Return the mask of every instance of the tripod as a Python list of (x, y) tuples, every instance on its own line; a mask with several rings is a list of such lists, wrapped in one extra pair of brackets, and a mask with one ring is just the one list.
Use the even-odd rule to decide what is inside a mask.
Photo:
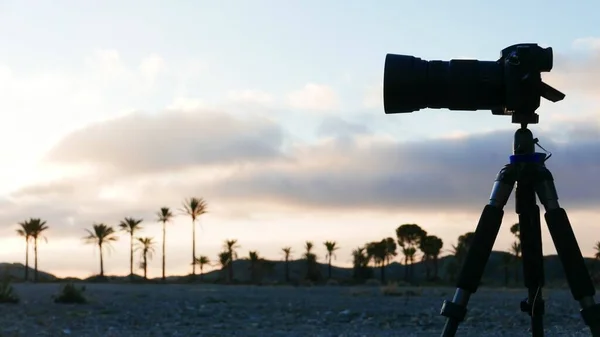
[(559, 206), (557, 193), (551, 172), (545, 167), (546, 153), (535, 153), (535, 146), (538, 141), (524, 123), (515, 133), (512, 156), (509, 163), (500, 170), (494, 183), (489, 202), (484, 208), (478, 223), (474, 236), (458, 278), (457, 288), (452, 301), (444, 301), (440, 314), (447, 318), (441, 337), (454, 337), (460, 323), (465, 317), (470, 296), (476, 292), (486, 264), (499, 231), (504, 213), (503, 209), (507, 202), (515, 184), (516, 211), (519, 221), (523, 263), (524, 283), (528, 291), (528, 297), (521, 302), (521, 310), (531, 316), (531, 329), (533, 337), (540, 337), (544, 335), (543, 327), (544, 301), (542, 297), (542, 288), (544, 284), (544, 275), (540, 215), (540, 211), (536, 201), (536, 194), (546, 211), (545, 219), (567, 279), (572, 295), (580, 304), (582, 318), (594, 337), (600, 337), (600, 305), (594, 302), (595, 289), (573, 232), (566, 211)]

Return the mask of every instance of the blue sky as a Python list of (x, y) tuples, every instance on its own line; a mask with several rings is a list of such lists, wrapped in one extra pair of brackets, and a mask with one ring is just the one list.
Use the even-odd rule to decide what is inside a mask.
[[(0, 90), (0, 109), (7, 117), (0, 127), (0, 155), (11, 159), (0, 171), (0, 192), (6, 199), (2, 209), (5, 234), (24, 216), (46, 217), (56, 230), (50, 244), (50, 269), (91, 274), (96, 266), (73, 260), (70, 266), (55, 261), (63, 252), (53, 241), (75, 242), (92, 220), (113, 223), (131, 212), (150, 219), (153, 211), (165, 203), (176, 207), (191, 191), (207, 198), (216, 209), (206, 220), (206, 254), (217, 255), (220, 240), (233, 235), (275, 257), (280, 244), (257, 234), (277, 230), (291, 245), (298, 236), (323, 240), (339, 234), (345, 256), (364, 239), (365, 223), (376, 222), (370, 229), (374, 241), (403, 222), (425, 223), (450, 245), (457, 233), (472, 229), (496, 173), (511, 152), (511, 118), (492, 116), (489, 111), (455, 112), (440, 110), (385, 116), (380, 98), (385, 53), (410, 54), (427, 60), (461, 58), (496, 60), (504, 47), (517, 43), (534, 42), (555, 48), (555, 69), (543, 78), (567, 94), (566, 100), (555, 104), (542, 102), (540, 125), (531, 127), (558, 151), (555, 158), (585, 158), (600, 140), (596, 92), (600, 87), (600, 26), (597, 22), (599, 4), (594, 1), (502, 1), (179, 1), (170, 3), (154, 1), (0, 1)], [(578, 213), (572, 216), (586, 223), (598, 222), (600, 215), (590, 206), (600, 196), (572, 172), (585, 161), (553, 159), (566, 191)], [(21, 259), (21, 242), (10, 237), (0, 252), (0, 260)], [(252, 211), (240, 206), (233, 196), (242, 194), (258, 203)], [(455, 199), (457, 204), (436, 213), (434, 199), (442, 205), (446, 199)], [(599, 166), (587, 158), (585, 172), (592, 178)], [(499, 237), (498, 249), (506, 249), (511, 239), (507, 233)], [(89, 211), (97, 202), (106, 202), (106, 211)], [(115, 271), (126, 270), (126, 263), (115, 258)], [(188, 255), (187, 250), (178, 247), (173, 259)], [(349, 198), (360, 190), (367, 191), (368, 198)], [(344, 217), (331, 215), (348, 204)], [(188, 149), (174, 141), (180, 137), (190, 144)], [(587, 239), (584, 251), (590, 253), (593, 238)], [(161, 181), (161, 188), (148, 187), (150, 181)], [(167, 170), (170, 159), (179, 166)], [(193, 190), (177, 181), (190, 181)], [(173, 236), (187, 238), (186, 230)], [(185, 263), (176, 268), (179, 273), (187, 268)], [(338, 234), (344, 226), (355, 229)], [(373, 199), (386, 206), (374, 207)]]

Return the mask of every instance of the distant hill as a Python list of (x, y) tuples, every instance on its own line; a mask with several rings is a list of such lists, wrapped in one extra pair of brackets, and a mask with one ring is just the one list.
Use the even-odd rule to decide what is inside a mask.
[[(502, 256), (508, 253), (494, 251), (490, 256), (484, 272), (482, 283), (486, 285), (503, 285), (505, 278), (505, 268), (502, 262)], [(545, 279), (547, 285), (561, 286), (566, 285), (563, 268), (557, 255), (544, 256)], [(262, 280), (266, 282), (283, 282), (285, 277), (285, 261), (268, 261), (270, 268), (264, 268)], [(250, 262), (244, 258), (233, 262), (234, 274), (234, 279), (239, 282), (247, 282), (251, 281)], [(24, 265), (19, 263), (0, 263), (0, 277), (8, 275), (14, 280), (22, 280), (24, 273)], [(403, 280), (406, 266), (394, 261), (385, 269), (386, 281)], [(303, 280), (306, 272), (306, 262), (302, 260), (294, 260), (289, 263), (291, 281)], [(438, 277), (452, 285), (448, 271), (448, 266), (454, 258), (450, 256), (446, 256), (439, 259), (438, 264)], [(518, 268), (514, 266), (509, 266), (509, 285), (523, 287), (523, 273), (520, 264)], [(332, 266), (332, 278), (340, 281), (351, 280), (353, 272), (352, 268)], [(106, 276), (105, 280), (99, 280), (97, 275), (83, 280), (75, 278), (67, 278), (62, 280), (92, 282), (96, 281), (123, 282), (129, 281), (129, 276)], [(414, 282), (419, 283), (426, 281), (426, 268), (423, 262), (414, 263)], [(226, 271), (214, 270), (203, 275), (204, 282), (217, 282), (225, 276)], [(600, 261), (596, 261), (590, 258), (585, 258), (586, 262), (591, 273), (600, 281)], [(61, 280), (50, 273), (39, 271), (39, 279), (44, 282)], [(189, 277), (185, 276), (167, 276), (167, 282), (186, 282)], [(318, 268), (323, 279), (327, 279), (328, 271), (327, 264), (319, 263)], [(373, 272), (373, 278), (379, 278), (381, 271), (377, 267)], [(142, 277), (138, 275), (133, 275), (134, 281), (143, 281)], [(33, 280), (34, 271), (30, 267), (29, 278)], [(161, 278), (153, 278), (155, 282)], [(515, 281), (516, 274), (519, 282)]]
[[(20, 263), (0, 263), (0, 278), (5, 279), (3, 278), (7, 277), (11, 280), (23, 280), (25, 273), (25, 266)], [(58, 278), (52, 274), (38, 270), (38, 280), (42, 282), (56, 281)], [(29, 281), (33, 281), (34, 279), (35, 272), (33, 268), (29, 267), (28, 277)]]

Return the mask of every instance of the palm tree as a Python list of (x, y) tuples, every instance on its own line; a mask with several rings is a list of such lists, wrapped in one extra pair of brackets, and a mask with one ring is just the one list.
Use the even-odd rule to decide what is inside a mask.
[(508, 286), (509, 282), (509, 269), (510, 265), (513, 260), (513, 257), (511, 253), (503, 252), (502, 257), (502, 264), (504, 268), (505, 278), (504, 283), (506, 288)]
[(233, 282), (233, 261), (238, 258), (238, 256), (236, 250), (237, 249), (241, 247), (237, 243), (237, 239), (233, 239), (229, 240), (226, 240), (223, 245), (223, 247), (224, 251), (228, 252), (230, 262), (227, 267), (228, 269), (228, 276), (229, 282)]
[(161, 207), (160, 211), (157, 214), (157, 221), (162, 223), (162, 280), (164, 281), (166, 280), (165, 269), (166, 261), (165, 263), (166, 250), (165, 246), (166, 240), (166, 223), (171, 221), (174, 216), (170, 209), (167, 207)]
[(47, 243), (47, 239), (41, 234), (48, 229), (46, 222), (38, 218), (33, 218), (29, 220), (31, 228), (31, 237), (34, 243), (34, 282), (38, 282), (38, 238), (43, 238)]
[(385, 280), (384, 265), (385, 267), (385, 247), (380, 241), (371, 242), (367, 244), (366, 249), (367, 255), (369, 256), (369, 260), (372, 260), (375, 266), (380, 268), (381, 275), (380, 273), (381, 282), (383, 283)]
[(358, 247), (352, 251), (353, 261), (353, 278), (356, 280), (364, 280), (370, 278), (372, 275), (372, 270), (368, 266), (370, 261), (370, 257), (367, 253), (367, 247)]
[(325, 241), (324, 244), (326, 248), (327, 252), (326, 254), (326, 258), (328, 261), (328, 279), (331, 279), (332, 269), (332, 258), (336, 259), (336, 256), (334, 252), (340, 248), (336, 246), (336, 242), (334, 241)]
[(596, 260), (600, 260), (600, 241), (596, 242), (596, 243), (594, 247), (594, 249), (596, 252), (594, 256), (594, 257)]
[(200, 280), (203, 280), (203, 267), (206, 265), (210, 265), (210, 261), (208, 257), (203, 255), (200, 256), (196, 258), (194, 263), (199, 266), (200, 270)]
[(225, 272), (227, 267), (230, 263), (231, 261), (229, 252), (225, 251), (221, 252), (220, 252), (218, 256), (218, 260), (221, 267), (221, 274), (223, 277), (224, 272)]
[(316, 267), (316, 263), (317, 257), (312, 251), (314, 244), (310, 241), (305, 241), (305, 252), (303, 256), (306, 261), (306, 266), (307, 268), (306, 273), (306, 277), (308, 280), (315, 281), (320, 277), (319, 272)]
[(510, 250), (514, 257), (515, 267), (515, 282), (519, 282), (519, 269), (520, 265), (519, 264), (521, 252), (521, 245), (519, 241), (516, 241), (511, 245)]
[(29, 267), (28, 262), (29, 248), (29, 244), (31, 237), (31, 232), (32, 234), (31, 228), (30, 221), (26, 220), (27, 221), (19, 222), (18, 224), (21, 228), (17, 229), (16, 231), (18, 235), (24, 238), (26, 242), (26, 247), (25, 266), (24, 277), (25, 281), (28, 281), (28, 275)]
[(408, 279), (410, 274), (412, 278), (413, 270), (412, 261), (414, 261), (414, 256), (416, 252), (416, 249), (419, 245), (421, 239), (427, 235), (426, 231), (416, 224), (403, 224), (396, 229), (396, 233), (398, 244), (402, 249), (404, 256), (404, 260), (406, 268), (405, 271), (405, 279), (409, 280)]
[(285, 247), (281, 249), (284, 255), (285, 267), (285, 281), (288, 282), (290, 281), (289, 272), (289, 262), (292, 255), (292, 248), (290, 247)]
[(134, 241), (134, 236), (137, 231), (143, 229), (140, 225), (143, 219), (136, 219), (127, 217), (119, 223), (120, 229), (130, 235), (130, 274), (129, 276), (131, 280), (133, 277), (133, 263)]
[(86, 229), (88, 236), (82, 238), (89, 244), (95, 244), (98, 246), (100, 253), (100, 272), (99, 276), (102, 277), (104, 276), (103, 253), (103, 247), (110, 247), (110, 243), (118, 240), (115, 230), (111, 227), (101, 223), (99, 224), (93, 224), (93, 231)]
[(439, 256), (441, 253), (443, 246), (443, 241), (441, 238), (431, 235), (429, 241), (430, 239), (430, 254), (433, 260), (434, 268), (434, 279), (438, 280), (438, 264)]
[(195, 270), (196, 246), (196, 237), (195, 224), (197, 219), (202, 215), (207, 213), (207, 205), (205, 201), (201, 198), (192, 197), (185, 200), (183, 204), (183, 212), (191, 217), (192, 221), (192, 275), (195, 275)]
[(142, 262), (141, 265), (143, 269), (144, 275), (144, 279), (148, 280), (147, 279), (147, 273), (148, 259), (152, 258), (154, 251), (154, 247), (155, 243), (151, 237), (137, 237), (137, 245), (136, 250), (141, 251)]
[(258, 277), (261, 259), (257, 251), (249, 251), (250, 270), (251, 276), (251, 281), (254, 283), (258, 283)]
[(419, 249), (423, 252), (423, 262), (425, 263), (426, 273), (426, 277), (429, 281), (430, 277), (430, 269), (429, 262), (432, 261), (434, 266), (434, 279), (437, 279), (438, 270), (437, 261), (443, 245), (443, 241), (439, 238), (435, 236), (431, 235), (427, 235), (421, 240)]

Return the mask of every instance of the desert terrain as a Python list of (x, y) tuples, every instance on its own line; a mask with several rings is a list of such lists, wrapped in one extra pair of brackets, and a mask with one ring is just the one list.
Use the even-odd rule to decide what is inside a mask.
[[(46, 336), (104, 337), (167, 336), (243, 336), (334, 337), (383, 336), (439, 336), (444, 324), (444, 317), (438, 315), (443, 300), (452, 296), (454, 289), (447, 287), (355, 286), (322, 286), (304, 287), (282, 286), (235, 286), (200, 284), (77, 284), (85, 287), (86, 304), (55, 304), (53, 298), (62, 285), (57, 283), (36, 284), (14, 284), (14, 289), (21, 299), (19, 304), (0, 304), (0, 337)], [(529, 316), (519, 311), (519, 303), (525, 293), (525, 289), (482, 288), (471, 299), (467, 320), (461, 324), (457, 336), (529, 336)], [(577, 303), (572, 299), (567, 289), (545, 289), (546, 309), (546, 336), (590, 336), (589, 332), (580, 318)]]

